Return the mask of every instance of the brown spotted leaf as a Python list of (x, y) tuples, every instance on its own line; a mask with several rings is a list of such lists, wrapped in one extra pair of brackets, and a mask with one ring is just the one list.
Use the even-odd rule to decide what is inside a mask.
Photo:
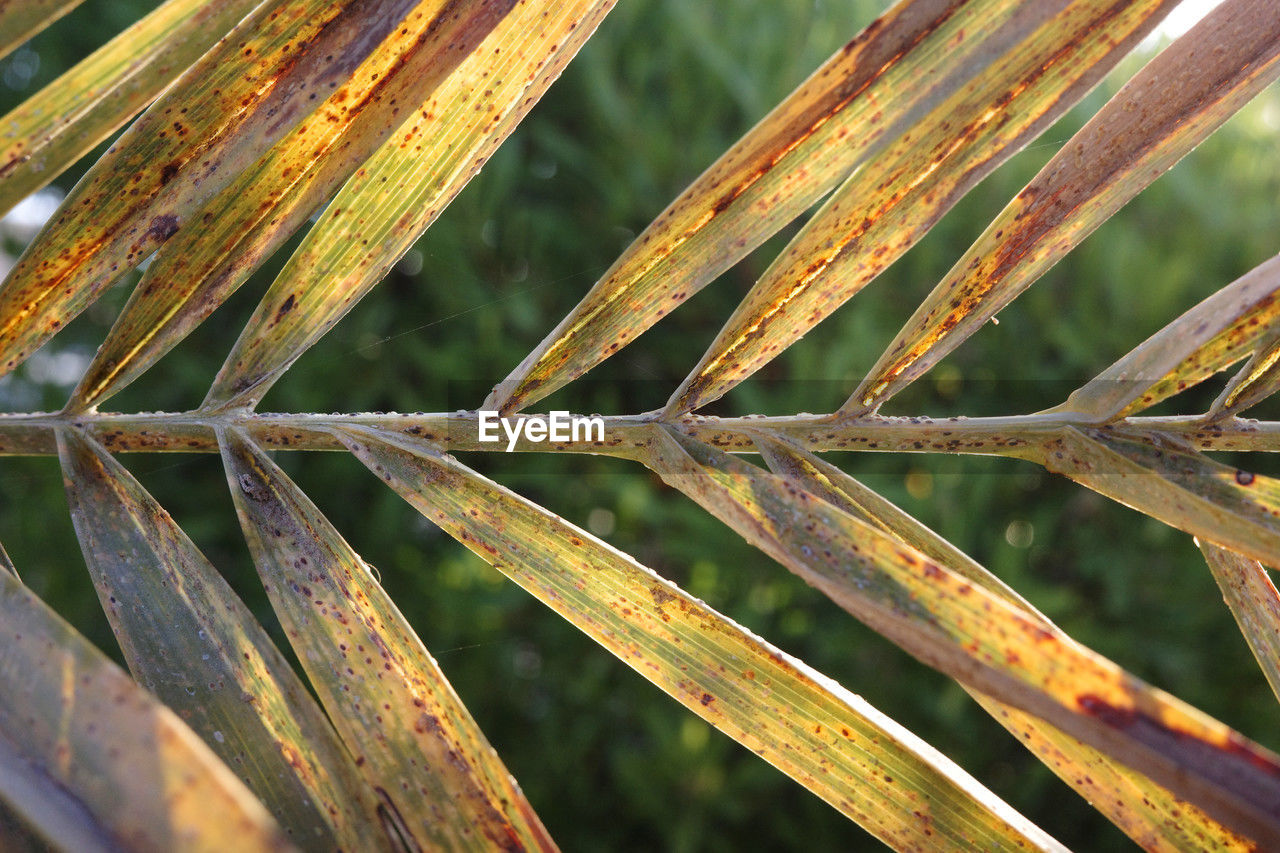
[(551, 850), (556, 848), (530, 805), (416, 634), (364, 563), (314, 505), (260, 449), (235, 429), (219, 433), (223, 459), (241, 523), (273, 606), (324, 707), (359, 764), (361, 773), (422, 849), (500, 849), (517, 842), (521, 850)]
[[(33, 820), (40, 820), (35, 808), (66, 807), (48, 819), (64, 823), (51, 829), (80, 829), (92, 845), (95, 822), (108, 848), (164, 853), (189, 850), (284, 851), (294, 849), (282, 829), (243, 784), (183, 722), (83, 638), (16, 579), (0, 573), (0, 769), (0, 776), (8, 769), (8, 756), (24, 764), (27, 778), (13, 782), (42, 787), (48, 779), (63, 799), (45, 798), (20, 809)], [(40, 796), (41, 787), (23, 787), (19, 794)], [(90, 815), (76, 814), (76, 804)]]
[(1204, 380), (1250, 354), (1280, 312), (1280, 255), (1267, 261), (1181, 315), (1072, 394), (1057, 411), (1076, 412), (1103, 421), (1133, 415)]
[(557, 77), (613, 5), (614, 0), (526, 0), (518, 5), (339, 192), (264, 297), (212, 386), (204, 406), (253, 406), (297, 357), (320, 338), (384, 276), (482, 166)]
[[(556, 77), (613, 2), (578, 0), (572, 3), (526, 0), (515, 7), (361, 168), (336, 197), (272, 288), (228, 364), (242, 360), (241, 369), (276, 375), (378, 281), (478, 169)], [(71, 400), (74, 410), (96, 405), (132, 380), (201, 322), (321, 203), (370, 151), (367, 117), (347, 133), (310, 143), (315, 136), (302, 127), (201, 212), (202, 229), (177, 234), (154, 261)], [(333, 112), (335, 122), (308, 121), (332, 134), (352, 99), (346, 89), (363, 86), (361, 74), (317, 113)], [(225, 401), (246, 380), (233, 378), (217, 383), (209, 400)], [(407, 75), (418, 94), (425, 88), (421, 76)], [(264, 380), (256, 385), (260, 396), (271, 383)], [(322, 160), (321, 152), (339, 148)]]
[(1280, 698), (1280, 596), (1266, 568), (1257, 561), (1209, 543), (1197, 541), (1232, 613), (1274, 693)]
[(431, 0), (421, 3), (313, 113), (194, 216), (200, 227), (181, 231), (160, 250), (72, 396), (70, 410), (93, 407), (141, 373), (205, 319), (389, 137), (408, 111), (403, 107), (456, 73), (456, 66), (475, 51), (506, 11), (511, 2), (489, 2), (460, 7)]
[(1280, 480), (1218, 463), (1192, 448), (1169, 438), (1106, 430), (1067, 427), (1044, 447), (1044, 466), (1117, 501), (1207, 541), (1227, 547), (1270, 565), (1280, 565)]
[[(966, 687), (975, 700), (1056, 774), (1146, 850), (1182, 851), (1190, 849), (1251, 850), (1254, 846), (1190, 804), (1108, 756), (1030, 715)], [(784, 440), (762, 433), (757, 439), (758, 448), (772, 471), (856, 518), (892, 536), (1038, 620), (1047, 631), (1059, 629), (992, 574), (920, 522), (839, 469)]]
[(1257, 347), (1249, 361), (1242, 367), (1211, 406), (1207, 416), (1210, 421), (1216, 421), (1233, 416), (1272, 396), (1280, 386), (1280, 325), (1273, 320), (1259, 339)]
[(680, 415), (715, 400), (769, 362), (864, 287), (920, 239), (973, 186), (1047, 128), (1092, 87), (1175, 5), (1176, 0), (1150, 0), (1121, 4), (1108, 0), (1084, 0), (1065, 4), (1029, 3), (990, 37), (1008, 43), (1003, 54), (991, 57), (984, 73), (968, 81), (852, 175), (821, 208), (765, 272), (727, 322), (697, 366), (671, 398), (665, 414)]
[(1138, 679), (1014, 603), (795, 484), (664, 426), (655, 425), (646, 463), (663, 478), (857, 618), (927, 664), (994, 699), (1031, 714), (1153, 780), (1233, 830), (1268, 847), (1280, 843), (1280, 758), (1210, 717)]
[(154, 499), (100, 445), (72, 429), (59, 434), (59, 447), (72, 517), (99, 597), (128, 663), (138, 681), (181, 715), (247, 783), (300, 843), (356, 849), (386, 849), (387, 840), (365, 828), (374, 820), (374, 806), (364, 792), (356, 770), (323, 713), (240, 599)]
[(1008, 0), (901, 0), (829, 60), (701, 176), (642, 233), (579, 304), (492, 393), (482, 408), (516, 411), (556, 390), (617, 351), (778, 231), (853, 172), (911, 133), (916, 122), (985, 76), (990, 67), (1068, 2), (1064, 0), (1030, 4)]
[(306, 116), (351, 74), (414, 5), (410, 0), (266, 0), (186, 72), (117, 141), (80, 182), (14, 266), (0, 289), (0, 374), (7, 373), (87, 306), (108, 286), (173, 236), (195, 212)]
[(1062, 849), (1054, 842), (940, 754), (860, 699), (737, 625), (610, 546), (465, 467), (426, 444), (374, 429), (334, 431), (355, 455), (428, 518), (694, 712), (801, 783), (882, 840), (899, 849)]
[(82, 0), (0, 0), (0, 59), (8, 53), (84, 1)]
[(993, 222), (916, 311), (841, 411), (848, 415), (873, 410), (952, 351), (1130, 199), (1177, 162), (1280, 74), (1280, 19), (1271, 0), (1227, 0), (1141, 70), (1082, 130), (1075, 135)]
[(169, 0), (0, 119), (0, 215), (30, 193), (43, 187), (127, 121), (258, 4), (259, 0)]
[(201, 227), (178, 233), (157, 255), (70, 400), (72, 411), (94, 406), (135, 378), (203, 321), (343, 183), (392, 133), (407, 111), (402, 107), (445, 78), (475, 50), (510, 3), (490, 2), (469, 6), (466, 14), (457, 14), (432, 0), (420, 4), (327, 101), (195, 216)]

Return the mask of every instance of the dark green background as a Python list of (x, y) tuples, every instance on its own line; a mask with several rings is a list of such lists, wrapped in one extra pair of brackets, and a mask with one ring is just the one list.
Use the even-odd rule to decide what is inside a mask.
[[(872, 19), (882, 4), (823, 0), (654, 0), (620, 5), (535, 111), (392, 275), (289, 373), (260, 407), (269, 411), (447, 410), (472, 407), (571, 308), (605, 267), (670, 199), (822, 61)], [(278, 457), (381, 576), (521, 783), (555, 837), (567, 849), (845, 849), (877, 846), (861, 829), (688, 713), (424, 521), (350, 458), (336, 453)], [(1025, 463), (984, 458), (833, 454), (829, 458), (894, 500), (1005, 579), (1079, 640), (1274, 748), (1276, 705), (1189, 537)], [(1270, 91), (1111, 221), (892, 407), (892, 414), (1006, 414), (1045, 409), (1185, 309), (1275, 252), (1276, 140), (1280, 103)], [(1087, 850), (1126, 849), (1130, 844), (983, 714), (955, 684), (903, 655), (637, 466), (608, 459), (494, 454), (464, 461), (597, 534), (905, 723), (1062, 841)], [(713, 409), (725, 413), (829, 411), (838, 406), (916, 305), (1005, 203), (1124, 78), (1115, 75), (1076, 110), (972, 193), (915, 249), (835, 316)], [(578, 411), (639, 412), (663, 403), (793, 227), (583, 380), (545, 403)], [(6, 459), (0, 462), (0, 536), (27, 582), (112, 654), (118, 654), (84, 571), (54, 460)], [(216, 456), (127, 456), (123, 458), (275, 631), (237, 526)], [(107, 407), (124, 411), (193, 408), (283, 256), (282, 252), (186, 343)], [(91, 0), (0, 66), (0, 110), (12, 106), (154, 4)], [(92, 353), (128, 291), (117, 287), (51, 344), (51, 351)], [(47, 382), (29, 365), (0, 382), (0, 397), (9, 407), (58, 408), (70, 388)], [(1162, 406), (1161, 412), (1201, 412), (1222, 382)]]

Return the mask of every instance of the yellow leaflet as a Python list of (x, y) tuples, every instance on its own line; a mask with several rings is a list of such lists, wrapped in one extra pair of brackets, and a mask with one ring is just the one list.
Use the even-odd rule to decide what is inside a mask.
[(1196, 540), (1228, 605), (1273, 691), (1280, 699), (1280, 596), (1266, 569), (1262, 564), (1227, 549)]
[(357, 303), (391, 268), (476, 173), (552, 83), (613, 5), (615, 0), (523, 0), (342, 189), (268, 291), (224, 365), (206, 399), (205, 406), (254, 405), (286, 369)]
[(856, 617), (926, 663), (993, 698), (1034, 715), (1154, 780), (1233, 830), (1265, 845), (1280, 843), (1280, 758), (1197, 710), (1144, 683), (1021, 608), (796, 485), (666, 427), (655, 425), (646, 463), (662, 477)]
[(1223, 465), (1174, 440), (1091, 429), (1064, 428), (1058, 438), (1045, 444), (1042, 462), (1049, 470), (1062, 474), (1094, 490), (1200, 538), (1222, 545), (1270, 565), (1280, 565), (1280, 480)]
[(1228, 0), (1149, 63), (1054, 157), (993, 222), (925, 300), (841, 410), (846, 416), (873, 410), (944, 357), (1004, 307), (1120, 207), (1190, 151), (1280, 73), (1280, 19), (1271, 0)]
[(1056, 410), (1081, 413), (1105, 421), (1135, 414), (1201, 381), (1248, 355), (1280, 312), (1280, 255), (1267, 261), (1181, 315), (1075, 392)]
[(79, 183), (0, 285), (0, 374), (7, 373), (84, 308), (109, 285), (175, 234), (193, 213), (324, 100), (361, 62), (412, 6), (410, 0), (266, 0), (184, 74), (118, 140)]
[(1259, 343), (1252, 357), (1231, 380), (1212, 405), (1208, 414), (1209, 419), (1214, 421), (1234, 415), (1270, 397), (1280, 386), (1280, 337), (1277, 333), (1277, 325), (1271, 324), (1259, 338)]
[(406, 110), (402, 107), (445, 76), (477, 46), (509, 3), (467, 5), (463, 16), (452, 6), (442, 9), (440, 0), (423, 0), (323, 104), (192, 218), (199, 225), (180, 232), (159, 252), (71, 399), (73, 409), (95, 405), (138, 375), (200, 323), (346, 179), (392, 133)]
[[(157, 701), (15, 579), (0, 574), (0, 621), (5, 642), (0, 643), (0, 739), (7, 740), (31, 770), (42, 773), (87, 810), (115, 850), (122, 844), (139, 851), (208, 850), (285, 851), (294, 849), (286, 834), (245, 786), (173, 712)], [(73, 812), (66, 820), (84, 820)]]
[[(719, 397), (774, 358), (860, 290), (912, 246), (972, 187), (1045, 129), (1099, 81), (1174, 5), (1174, 0), (1146, 0), (1119, 6), (1111, 0), (1080, 0), (1046, 17), (1016, 16), (1001, 27), (992, 22), (990, 40), (1010, 44), (1004, 53), (989, 57), (983, 74), (969, 81), (853, 175), (833, 195), (773, 263), (735, 311), (699, 363), (668, 403), (668, 415), (684, 414)], [(1057, 9), (1055, 3), (1026, 8)]]
[(907, 131), (913, 123), (986, 71), (984, 57), (1001, 52), (1001, 38), (1035, 24), (1047, 5), (1001, 0), (902, 0), (831, 58), (704, 173), (639, 236), (578, 305), (496, 389), (481, 408), (514, 412), (549, 394), (616, 352), (811, 206), (829, 190)]
[(15, 48), (78, 5), (83, 0), (0, 0), (0, 59)]
[(801, 783), (889, 845), (899, 849), (1062, 849), (1053, 841), (940, 754), (860, 699), (747, 631), (613, 548), (425, 445), (382, 431), (352, 429), (335, 432), (356, 456), (428, 518), (694, 712)]
[[(1200, 810), (1106, 755), (1032, 716), (966, 687), (971, 696), (1040, 760), (1147, 851), (1179, 851), (1191, 849), (1252, 850), (1253, 844), (1222, 826)], [(796, 446), (764, 433), (756, 441), (771, 470), (870, 525), (892, 535), (940, 564), (1035, 617), (1047, 630), (1059, 630), (1004, 583), (924, 525), (847, 474)]]
[(129, 119), (258, 4), (253, 0), (228, 0), (210, 3), (205, 0), (169, 0), (0, 119), (0, 214), (48, 183)]
[(235, 429), (219, 434), (229, 484), (245, 534), (275, 610), (321, 700), (369, 785), (422, 849), (506, 849), (515, 841), (524, 850), (555, 850), (555, 846), (522, 793), (416, 634), (363, 562), (315, 506), (256, 446)]

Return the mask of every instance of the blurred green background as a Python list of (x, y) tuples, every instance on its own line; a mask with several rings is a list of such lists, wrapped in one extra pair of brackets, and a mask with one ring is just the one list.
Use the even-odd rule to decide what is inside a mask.
[[(744, 131), (885, 6), (864, 0), (654, 0), (620, 5), (531, 116), (383, 284), (290, 372), (260, 407), (268, 411), (448, 410), (473, 407), (573, 305), (637, 232)], [(278, 458), (370, 563), (439, 661), (561, 845), (570, 850), (874, 849), (879, 844), (820, 801), (679, 707), (423, 520), (348, 456), (285, 453)], [(1025, 463), (973, 457), (832, 454), (830, 459), (907, 509), (1006, 580), (1079, 640), (1275, 749), (1276, 705), (1189, 537)], [(1274, 253), (1275, 157), (1280, 100), (1269, 90), (941, 365), (893, 403), (892, 414), (977, 415), (1031, 412), (1051, 405), (1182, 311)], [(1130, 843), (1031, 757), (952, 683), (898, 651), (635, 465), (606, 459), (502, 454), (466, 457), (468, 464), (589, 529), (905, 723), (1070, 847), (1129, 850)], [(916, 305), (997, 212), (1138, 64), (1134, 58), (1060, 123), (976, 189), (916, 248), (835, 316), (713, 409), (723, 413), (829, 411), (838, 406)], [(794, 226), (582, 381), (545, 402), (583, 412), (639, 412), (663, 404)], [(27, 582), (112, 655), (118, 653), (84, 570), (53, 459), (0, 460), (0, 537)], [(123, 458), (269, 625), (274, 626), (213, 456), (128, 455)], [(194, 407), (286, 252), (280, 253), (197, 333), (107, 407), (124, 411)], [(8, 110), (153, 5), (130, 0), (92, 0), (0, 64), (0, 110)], [(9, 410), (58, 409), (128, 293), (117, 287), (0, 387), (0, 405)], [(1202, 412), (1221, 381), (1166, 403), (1161, 412)], [(19, 251), (24, 229), (11, 218), (4, 225), (9, 255)], [(55, 183), (64, 193), (92, 157)]]

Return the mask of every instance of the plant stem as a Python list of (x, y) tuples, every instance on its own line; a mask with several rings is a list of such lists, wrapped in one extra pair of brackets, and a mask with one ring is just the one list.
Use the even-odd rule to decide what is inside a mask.
[[(1236, 418), (1208, 426), (1200, 416), (1132, 418), (1102, 427), (1070, 413), (1057, 412), (1018, 416), (975, 418), (882, 417), (874, 414), (842, 420), (830, 415), (754, 416), (723, 418), (688, 415), (672, 422), (701, 441), (731, 452), (755, 452), (752, 435), (764, 431), (783, 436), (810, 450), (818, 452), (837, 450), (979, 454), (1036, 459), (1040, 448), (1066, 427), (1094, 427), (1128, 435), (1173, 438), (1203, 450), (1280, 451), (1280, 422), (1262, 422)], [(72, 426), (84, 429), (112, 452), (216, 452), (215, 426), (244, 428), (262, 447), (278, 450), (342, 450), (342, 445), (331, 431), (346, 426), (378, 427), (415, 436), (449, 451), (502, 452), (508, 442), (483, 443), (478, 440), (477, 413), (261, 414), (246, 412), (30, 414), (0, 414), (0, 455), (55, 455), (55, 430)], [(604, 417), (604, 441), (531, 442), (521, 437), (513, 449), (523, 452), (569, 452), (631, 457), (648, 442), (654, 414)]]

